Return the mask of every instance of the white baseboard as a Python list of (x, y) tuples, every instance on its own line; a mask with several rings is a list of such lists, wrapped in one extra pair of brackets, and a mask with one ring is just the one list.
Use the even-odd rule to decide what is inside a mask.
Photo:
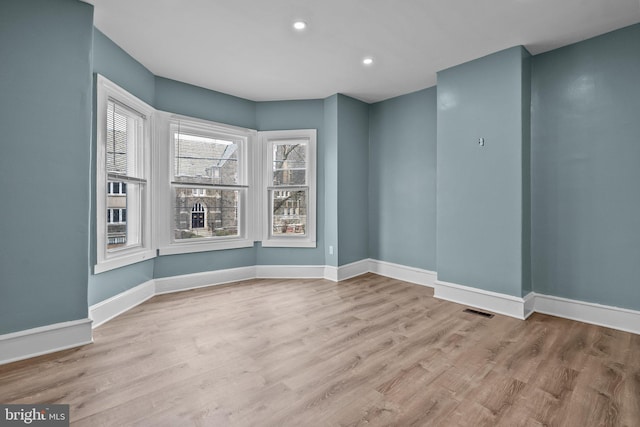
[(234, 282), (248, 280), (256, 278), (256, 266), (243, 267), (205, 272), (154, 279), (155, 283), (155, 294), (157, 295), (199, 288), (224, 284)]
[(364, 259), (352, 263), (337, 267), (333, 266), (324, 266), (324, 278), (333, 282), (337, 282), (358, 276), (370, 272), (370, 259)]
[(155, 281), (152, 279), (126, 291), (116, 295), (106, 300), (100, 302), (89, 307), (89, 316), (93, 321), (93, 329), (151, 298), (155, 295)]
[(323, 265), (256, 265), (255, 268), (256, 270), (255, 277), (258, 278), (324, 278), (325, 266)]
[[(521, 319), (525, 319), (535, 312), (542, 313), (640, 334), (640, 311), (637, 311), (545, 295), (530, 293), (522, 298), (437, 280), (436, 272), (373, 259), (364, 259), (340, 267), (321, 265), (259, 265), (155, 279), (100, 303), (90, 307), (90, 314), (96, 326), (101, 324), (155, 295), (217, 285), (258, 278), (322, 278), (337, 282), (369, 272), (400, 280), (434, 288), (434, 297)], [(150, 290), (153, 284), (154, 290), (153, 295)]]
[(91, 325), (92, 321), (87, 318), (44, 326), (2, 335), (0, 335), (0, 365), (42, 355), (72, 348), (91, 343), (92, 341)]
[(370, 272), (370, 259), (364, 259), (337, 267), (337, 281), (340, 281), (349, 279)]
[(532, 313), (534, 294), (530, 293), (524, 297), (518, 297), (509, 295), (456, 284), (438, 280), (436, 280), (434, 290), (434, 297), (485, 310), (513, 317), (524, 320)]
[(640, 334), (640, 311), (631, 310), (622, 308), (591, 303), (552, 296), (537, 294), (535, 296), (535, 312), (546, 314), (587, 323), (620, 330), (636, 334)]
[(437, 277), (435, 272), (388, 262), (371, 259), (369, 261), (369, 272), (375, 273), (383, 276), (430, 287), (434, 287), (435, 282)]
[(335, 282), (338, 282), (338, 278), (339, 272), (338, 267), (325, 265), (327, 266), (324, 266), (324, 277), (327, 281), (328, 280)]
[(322, 278), (337, 282), (369, 272), (400, 280), (434, 288), (434, 297), (525, 320), (533, 311), (633, 333), (640, 334), (640, 311), (625, 309), (552, 296), (530, 293), (522, 298), (436, 280), (435, 272), (372, 259), (366, 259), (338, 267), (322, 265), (302, 266), (291, 265), (285, 266), (259, 265), (176, 276), (151, 280), (106, 300), (91, 306), (89, 310), (90, 318), (50, 325), (0, 336), (0, 364), (7, 363), (92, 343), (91, 329), (92, 319), (95, 328), (100, 325), (156, 295), (259, 278)]
[(532, 292), (529, 292), (524, 298), (523, 296), (524, 304), (524, 318), (526, 319), (535, 312), (535, 310), (536, 294)]

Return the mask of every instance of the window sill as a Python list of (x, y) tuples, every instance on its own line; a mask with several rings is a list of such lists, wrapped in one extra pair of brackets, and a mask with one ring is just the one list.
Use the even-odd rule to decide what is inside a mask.
[(282, 239), (273, 239), (269, 240), (262, 240), (262, 247), (280, 247), (301, 248), (316, 248), (318, 244), (314, 241), (304, 240)]
[(201, 242), (175, 243), (169, 246), (159, 248), (159, 255), (170, 255), (201, 252), (220, 250), (254, 247), (254, 243), (252, 240), (242, 239), (237, 240), (229, 240), (213, 242)]
[(149, 259), (155, 258), (156, 254), (154, 250), (146, 250), (148, 251), (139, 252), (131, 254), (121, 256), (103, 261), (99, 263), (94, 266), (94, 274), (97, 274), (126, 266), (143, 261)]

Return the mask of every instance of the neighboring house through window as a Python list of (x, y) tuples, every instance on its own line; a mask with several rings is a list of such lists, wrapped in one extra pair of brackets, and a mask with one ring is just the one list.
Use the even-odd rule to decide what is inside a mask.
[(201, 203), (198, 202), (193, 206), (191, 216), (191, 229), (201, 228), (205, 228), (205, 210)]

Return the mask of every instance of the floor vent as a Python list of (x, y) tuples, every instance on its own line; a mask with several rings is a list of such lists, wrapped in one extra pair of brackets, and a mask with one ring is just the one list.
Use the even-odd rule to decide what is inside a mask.
[(465, 309), (464, 312), (473, 314), (488, 318), (490, 318), (494, 317), (494, 314), (489, 313), (476, 310), (472, 309)]

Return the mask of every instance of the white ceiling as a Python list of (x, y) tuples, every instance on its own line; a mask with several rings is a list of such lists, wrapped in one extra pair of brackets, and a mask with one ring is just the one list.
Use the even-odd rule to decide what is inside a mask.
[[(371, 103), (432, 86), (436, 83), (437, 71), (516, 45), (524, 45), (533, 55), (640, 22), (640, 0), (85, 0), (95, 6), (95, 26), (155, 74), (256, 101), (323, 98), (339, 92)], [(302, 33), (294, 30), (291, 25), (296, 18), (306, 21), (309, 29)], [(364, 66), (361, 61), (367, 55), (376, 59), (372, 66)]]

